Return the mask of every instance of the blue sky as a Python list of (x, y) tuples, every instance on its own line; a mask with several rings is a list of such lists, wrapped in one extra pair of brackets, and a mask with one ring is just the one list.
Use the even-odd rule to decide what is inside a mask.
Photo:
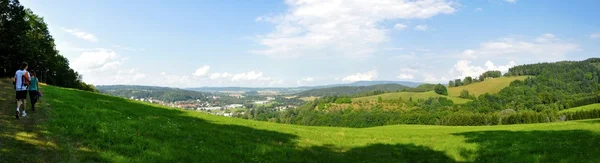
[(376, 1), (366, 0), (321, 0), (235, 1), (231, 0), (175, 1), (143, 1), (139, 0), (117, 1), (22, 0), (22, 4), (45, 18), (61, 54), (68, 58), (72, 67), (83, 75), (84, 81), (97, 85), (120, 84), (151, 85), (177, 87), (232, 86), (272, 87), (318, 85), (350, 82), (364, 80), (395, 80), (434, 83), (445, 83), (451, 79), (477, 75), (488, 70), (506, 71), (511, 66), (530, 63), (565, 60), (581, 60), (600, 55), (600, 1), (592, 0), (569, 1), (549, 0), (498, 0), (464, 1), (431, 0), (417, 1), (387, 0)]

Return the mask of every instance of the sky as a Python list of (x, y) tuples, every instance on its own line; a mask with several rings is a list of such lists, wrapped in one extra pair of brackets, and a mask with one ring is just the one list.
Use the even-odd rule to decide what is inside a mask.
[(404, 0), (189, 0), (178, 1), (132, 0), (74, 1), (70, 0), (21, 0), (22, 4), (44, 18), (54, 38), (60, 54), (69, 59), (71, 67), (83, 75), (83, 81), (97, 85), (109, 85), (118, 84), (163, 86), (184, 88), (209, 86), (288, 87), (349, 83), (356, 81), (408, 81), (430, 83), (446, 83), (452, 79), (478, 75), (489, 70), (499, 70), (505, 72), (512, 66), (524, 64), (568, 60), (582, 60), (600, 55), (600, 1), (594, 0), (565, 1), (561, 0), (482, 0), (474, 1), (424, 0), (420, 1)]

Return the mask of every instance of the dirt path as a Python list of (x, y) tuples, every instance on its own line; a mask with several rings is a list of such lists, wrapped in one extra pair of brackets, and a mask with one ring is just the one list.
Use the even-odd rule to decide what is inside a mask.
[(14, 116), (16, 110), (15, 91), (12, 85), (12, 80), (4, 78), (0, 80), (0, 162), (52, 162), (53, 156), (57, 156), (58, 150), (56, 144), (51, 141), (49, 141), (48, 132), (42, 124), (47, 120), (50, 114), (50, 108), (43, 98), (36, 105), (36, 112), (32, 112), (29, 99), (27, 101), (27, 113), (28, 115), (17, 120)]

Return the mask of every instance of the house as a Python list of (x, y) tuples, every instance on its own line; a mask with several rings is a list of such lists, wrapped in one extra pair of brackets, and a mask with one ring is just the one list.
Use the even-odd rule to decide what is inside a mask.
[(256, 101), (253, 103), (258, 104), (263, 104), (263, 105), (268, 103), (270, 101)]
[(227, 105), (226, 108), (240, 108), (244, 106), (241, 104), (229, 104), (231, 105)]

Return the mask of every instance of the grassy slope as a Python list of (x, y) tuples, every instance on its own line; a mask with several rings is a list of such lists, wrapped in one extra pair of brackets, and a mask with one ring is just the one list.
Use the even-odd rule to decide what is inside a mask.
[[(457, 127), (414, 125), (398, 125), (359, 129), (345, 128), (298, 126), (246, 120), (215, 116), (194, 112), (184, 111), (140, 103), (120, 98), (54, 87), (43, 87), (45, 97), (39, 111), (19, 120), (15, 120), (10, 116), (14, 111), (3, 109), (0, 118), (1, 129), (0, 144), (0, 162), (62, 162), (97, 161), (120, 162), (286, 162), (421, 162), (426, 160), (433, 162), (477, 161), (482, 162), (592, 162), (600, 160), (600, 119), (559, 123), (495, 126)], [(2, 93), (0, 104), (5, 108), (15, 105), (11, 100), (15, 95)], [(4, 92), (10, 92), (4, 81), (0, 88)]]
[(378, 97), (382, 97), (382, 99), (396, 99), (400, 97), (404, 100), (408, 100), (411, 96), (413, 100), (422, 99), (426, 99), (430, 97), (446, 97), (454, 102), (454, 103), (461, 104), (462, 104), (467, 102), (471, 100), (448, 96), (439, 95), (432, 91), (427, 91), (429, 92), (405, 92), (387, 93), (379, 95), (370, 96), (355, 98), (351, 99), (354, 101), (371, 101), (378, 100)]
[(575, 112), (580, 111), (591, 110), (600, 109), (600, 104), (589, 104), (591, 105), (586, 105), (578, 107), (571, 108), (564, 110), (562, 110), (558, 113), (569, 112)]
[(496, 93), (500, 92), (500, 90), (509, 85), (512, 81), (517, 80), (524, 80), (529, 76), (518, 76), (514, 77), (504, 77), (489, 79), (487, 79), (482, 82), (475, 83), (464, 86), (454, 87), (449, 88), (448, 90), (449, 96), (457, 97), (459, 96), (461, 91), (464, 90), (468, 90), (468, 91), (476, 96), (478, 96), (485, 93)]
[(405, 100), (409, 99), (411, 97), (414, 99), (426, 99), (430, 97), (446, 97), (453, 101), (454, 103), (458, 104), (462, 104), (467, 102), (471, 100), (466, 99), (458, 98), (462, 90), (467, 90), (476, 96), (486, 93), (496, 93), (505, 87), (509, 85), (512, 81), (517, 80), (524, 80), (528, 76), (520, 76), (516, 77), (503, 77), (485, 80), (484, 82), (480, 82), (464, 86), (448, 88), (449, 96), (444, 96), (437, 94), (432, 91), (426, 92), (407, 92), (387, 93), (379, 95), (363, 97), (355, 98), (352, 100), (358, 101), (362, 101), (369, 100), (367, 101), (377, 100), (380, 95), (384, 99), (394, 99), (400, 97)]

